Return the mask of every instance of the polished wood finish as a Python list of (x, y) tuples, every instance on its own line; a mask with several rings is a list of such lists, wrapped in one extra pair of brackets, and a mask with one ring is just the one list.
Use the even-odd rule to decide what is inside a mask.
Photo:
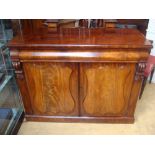
[(78, 122), (93, 123), (91, 122), (96, 123), (133, 123), (134, 121), (134, 117), (125, 116), (121, 117), (123, 116), (117, 117), (113, 116), (107, 117), (109, 116), (103, 117), (84, 117), (82, 116), (78, 117), (74, 116), (76, 117), (67, 116), (69, 117), (59, 116), (48, 116), (32, 115), (26, 115), (26, 119), (29, 121), (41, 121), (41, 122), (43, 121), (52, 122), (50, 121), (55, 122)]
[(40, 121), (91, 122), (120, 123), (134, 123), (134, 113), (141, 86), (144, 71), (147, 58), (152, 47), (151, 43), (137, 30), (123, 29), (124, 30), (111, 29), (109, 30), (101, 28), (97, 29), (77, 28), (72, 29), (62, 29), (59, 33), (51, 35), (39, 34), (39, 32), (34, 35), (25, 35), (21, 37), (17, 36), (8, 44), (11, 50), (11, 56), (15, 70), (16, 76), (22, 95), (26, 113), (27, 120)]
[(78, 88), (77, 77), (78, 79), (77, 72), (77, 65), (72, 63), (23, 63), (23, 68), (25, 72), (26, 80), (28, 84), (28, 90), (30, 95), (33, 112), (34, 114), (49, 115), (62, 115), (60, 116), (66, 115), (68, 116), (73, 115), (77, 116), (78, 114)]
[[(146, 50), (151, 48), (151, 44), (149, 40), (146, 40), (144, 36), (138, 31), (134, 29), (114, 29), (110, 30), (101, 28), (92, 29), (82, 28), (75, 28), (69, 29), (65, 28), (67, 29), (62, 29), (61, 33), (45, 35), (44, 33), (42, 34), (38, 33), (34, 35), (33, 34), (15, 37), (10, 43), (9, 46), (12, 49), (25, 49), (48, 50), (52, 50), (65, 51), (70, 49), (72, 52), (73, 48), (75, 50), (86, 50), (84, 51), (94, 50), (103, 49), (120, 49), (118, 50), (125, 49), (136, 49), (138, 48), (143, 50), (146, 49)], [(125, 50), (124, 53), (126, 52)]]
[(84, 63), (86, 64), (81, 64), (80, 69), (81, 69), (80, 76), (80, 85), (81, 91), (80, 97), (81, 111), (81, 115), (90, 116), (124, 116), (128, 109), (127, 110), (131, 90), (134, 77), (135, 68), (135, 64), (131, 64), (117, 63), (113, 64), (101, 63)]

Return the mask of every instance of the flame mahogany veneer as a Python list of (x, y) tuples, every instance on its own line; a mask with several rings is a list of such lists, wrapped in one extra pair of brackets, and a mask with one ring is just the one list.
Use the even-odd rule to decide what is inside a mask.
[(27, 120), (36, 121), (87, 122), (125, 123), (134, 123), (134, 113), (140, 90), (147, 58), (152, 47), (151, 43), (138, 30), (130, 29), (112, 29), (108, 30), (104, 29), (68, 28), (70, 29), (61, 29), (59, 33), (55, 34), (28, 34), (21, 37), (19, 36), (15, 37), (9, 44), (11, 51), (11, 56), (16, 75), (16, 77), (22, 97), (25, 109)]

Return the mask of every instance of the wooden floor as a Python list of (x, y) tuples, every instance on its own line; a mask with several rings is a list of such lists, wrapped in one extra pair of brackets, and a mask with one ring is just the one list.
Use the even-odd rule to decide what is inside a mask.
[(136, 109), (135, 118), (136, 119), (134, 124), (105, 124), (85, 123), (55, 123), (49, 122), (51, 123), (41, 122), (24, 122), (22, 125), (20, 130), (18, 134), (23, 135), (44, 135), (49, 134), (53, 135), (58, 134), (62, 135), (67, 134), (122, 134), (151, 134), (155, 134), (155, 84), (147, 84), (143, 95), (141, 100), (139, 101)]

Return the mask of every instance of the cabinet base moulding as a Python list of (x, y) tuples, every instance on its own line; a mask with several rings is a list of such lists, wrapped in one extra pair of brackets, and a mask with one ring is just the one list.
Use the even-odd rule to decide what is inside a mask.
[(72, 116), (74, 117), (68, 116), (70, 117), (62, 116), (47, 116), (31, 115), (26, 115), (25, 117), (27, 121), (31, 121), (44, 122), (64, 122), (68, 123), (70, 122), (91, 123), (130, 123), (128, 124), (134, 123), (134, 117), (124, 117), (126, 116), (122, 117), (78, 117)]

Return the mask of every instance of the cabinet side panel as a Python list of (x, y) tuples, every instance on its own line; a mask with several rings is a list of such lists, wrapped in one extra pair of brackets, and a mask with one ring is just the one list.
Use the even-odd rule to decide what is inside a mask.
[(139, 96), (142, 84), (142, 83), (144, 76), (144, 71), (146, 66), (146, 62), (141, 62), (137, 63), (135, 75), (134, 79), (131, 93), (129, 103), (127, 114), (127, 116), (132, 117), (134, 117), (134, 113), (136, 106), (137, 101)]
[(23, 71), (22, 63), (19, 61), (18, 56), (18, 52), (11, 52), (17, 57), (13, 58), (12, 59), (12, 64), (15, 71), (16, 79), (17, 83), (19, 87), (23, 102), (24, 106), (24, 107), (26, 114), (31, 114), (33, 113), (31, 103), (30, 96), (29, 94), (27, 85), (25, 77)]
[(26, 78), (20, 79), (17, 78), (16, 81), (17, 79), (17, 83), (20, 89), (20, 91), (22, 98), (24, 106), (24, 107), (26, 114), (31, 114), (34, 112), (32, 110), (30, 98), (27, 86), (25, 79)]

